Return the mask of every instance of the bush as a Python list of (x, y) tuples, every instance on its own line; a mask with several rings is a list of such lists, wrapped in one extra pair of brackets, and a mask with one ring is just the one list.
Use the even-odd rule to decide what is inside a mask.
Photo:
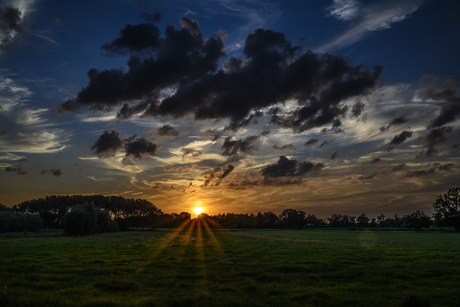
[(29, 214), (21, 212), (4, 211), (0, 211), (0, 232), (25, 231), (35, 231), (41, 229), (43, 226), (43, 220), (37, 215), (33, 214)]
[(112, 231), (118, 231), (118, 223), (112, 220), (107, 212), (99, 209), (95, 208), (94, 203), (85, 202), (83, 205), (78, 204), (72, 207), (72, 209), (63, 216), (63, 227), (65, 232), (70, 235), (84, 235), (101, 232)]
[(65, 232), (70, 235), (84, 235), (92, 233), (94, 228), (96, 224), (95, 216), (82, 205), (76, 204), (71, 210), (71, 211), (66, 213), (63, 218), (63, 227)]

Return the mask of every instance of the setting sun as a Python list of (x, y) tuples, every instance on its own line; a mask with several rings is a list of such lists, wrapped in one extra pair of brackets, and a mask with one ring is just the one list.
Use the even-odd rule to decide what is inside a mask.
[(204, 210), (200, 207), (196, 207), (194, 210), (195, 214), (200, 215), (203, 211)]

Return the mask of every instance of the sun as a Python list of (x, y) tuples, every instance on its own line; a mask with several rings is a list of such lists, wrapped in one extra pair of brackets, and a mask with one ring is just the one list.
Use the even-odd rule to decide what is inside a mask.
[(200, 215), (203, 211), (204, 210), (200, 207), (198, 207), (194, 208), (194, 210), (195, 214)]

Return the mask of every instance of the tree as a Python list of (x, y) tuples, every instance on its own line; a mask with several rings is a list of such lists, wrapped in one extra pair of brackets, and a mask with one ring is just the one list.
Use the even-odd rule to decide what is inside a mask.
[(369, 224), (369, 219), (366, 214), (362, 213), (361, 215), (357, 217), (357, 223), (359, 227), (367, 227)]
[(424, 228), (432, 226), (431, 225), (431, 220), (429, 216), (424, 213), (424, 211), (417, 210), (411, 214), (406, 216), (406, 223), (407, 221), (409, 227), (415, 228), (417, 232), (418, 232), (420, 228)]
[(306, 222), (306, 214), (304, 211), (293, 209), (286, 209), (281, 213), (279, 217), (281, 221), (283, 221), (285, 225), (289, 228), (301, 229), (304, 226)]
[(456, 231), (460, 231), (460, 187), (456, 187), (448, 190), (446, 194), (439, 196), (433, 205), (434, 211), (435, 211), (434, 216), (437, 222), (442, 221), (446, 222), (449, 226), (453, 227)]

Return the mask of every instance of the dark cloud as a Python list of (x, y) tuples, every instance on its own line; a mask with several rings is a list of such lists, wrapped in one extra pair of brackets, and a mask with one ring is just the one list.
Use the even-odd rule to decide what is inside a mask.
[(26, 170), (21, 167), (7, 167), (3, 170), (6, 172), (15, 172), (20, 175), (30, 175), (30, 171), (28, 170)]
[(78, 93), (77, 97), (69, 100), (54, 110), (55, 113), (76, 111), (84, 105), (100, 110), (130, 101), (136, 101), (173, 85), (176, 85), (176, 92), (159, 103), (150, 103), (143, 116), (170, 116), (177, 118), (193, 114), (197, 120), (218, 119), (230, 119), (230, 125), (226, 128), (234, 130), (255, 120), (262, 109), (295, 99), (300, 105), (299, 109), (283, 114), (272, 112), (271, 123), (298, 132), (334, 123), (337, 132), (342, 131), (336, 127), (340, 122), (335, 120), (345, 115), (348, 110), (347, 106), (340, 104), (345, 100), (352, 97), (367, 94), (376, 84), (382, 72), (382, 67), (377, 66), (370, 70), (361, 65), (354, 66), (348, 58), (326, 54), (316, 54), (310, 51), (302, 52), (301, 47), (293, 45), (282, 33), (269, 30), (257, 29), (247, 36), (244, 49), (245, 60), (231, 58), (224, 66), (224, 70), (217, 70), (219, 59), (225, 55), (222, 36), (215, 35), (203, 37), (198, 22), (183, 17), (180, 22), (183, 29), (177, 31), (173, 25), (165, 27), (165, 39), (160, 39), (160, 45), (154, 52), (154, 57), (140, 61), (136, 60), (127, 73), (120, 70), (102, 71), (92, 77), (88, 86)]
[(326, 145), (330, 144), (332, 141), (326, 141), (322, 142), (318, 148), (319, 149), (325, 146)]
[(431, 169), (427, 170), (408, 170), (403, 173), (403, 177), (411, 178), (418, 177), (422, 177), (430, 175), (435, 173), (435, 169)]
[(204, 179), (204, 182), (202, 186), (206, 187), (211, 186), (219, 186), (222, 180), (226, 177), (234, 170), (234, 166), (229, 163), (228, 163), (222, 168), (219, 167), (215, 169), (214, 168), (214, 172), (204, 176), (203, 181)]
[[(440, 113), (437, 118), (433, 119), (427, 129), (437, 128), (441, 127), (447, 124), (454, 122), (459, 117), (460, 113), (460, 100), (459, 91), (456, 86), (455, 80), (449, 79), (441, 85), (437, 87), (433, 87), (428, 83), (421, 85), (425, 87), (425, 91), (423, 96), (423, 100), (430, 99), (438, 101), (443, 101), (445, 104), (441, 108)], [(430, 79), (434, 79), (432, 76), (424, 75), (420, 81), (423, 82)]]
[(453, 128), (448, 126), (449, 127), (443, 127), (430, 130), (430, 131), (425, 135), (424, 140), (427, 145), (428, 149), (425, 151), (420, 153), (417, 157), (418, 158), (428, 157), (434, 155), (437, 151), (435, 148), (436, 145), (439, 145), (446, 142), (447, 140), (446, 134), (447, 135), (453, 132)]
[[(0, 137), (2, 137), (6, 135), (7, 133), (7, 131), (5, 130), (1, 130), (0, 133)], [(0, 108), (1, 110), (1, 106)]]
[(292, 143), (283, 145), (284, 146), (279, 147), (277, 143), (275, 144), (271, 147), (271, 148), (275, 150), (281, 151), (286, 149), (291, 150), (295, 150), (295, 148), (293, 144)]
[(26, 39), (27, 37), (25, 30), (22, 26), (22, 14), (18, 8), (8, 7), (3, 8), (3, 13), (0, 17), (0, 51), (8, 51), (13, 49), (12, 44), (14, 42), (16, 34), (20, 35), (22, 39)]
[(147, 13), (146, 12), (142, 13), (142, 17), (144, 21), (148, 22), (152, 22), (159, 23), (161, 20), (162, 16), (161, 12), (155, 11), (153, 14)]
[(100, 137), (99, 137), (91, 148), (92, 150), (94, 149), (96, 154), (101, 158), (113, 157), (120, 148), (121, 150), (124, 146), (123, 140), (120, 138), (120, 134), (117, 130), (113, 130), (109, 133), (106, 129)]
[(362, 175), (357, 178), (359, 180), (370, 180), (374, 178), (374, 177), (378, 174), (374, 172), (374, 173), (371, 174), (367, 176)]
[(329, 155), (329, 159), (332, 159), (333, 160), (342, 156), (344, 155), (342, 153), (338, 151), (335, 151)]
[(40, 175), (44, 175), (48, 173), (48, 170), (47, 169), (43, 169), (42, 171), (41, 169)]
[(182, 160), (185, 160), (186, 157), (191, 156), (189, 157), (193, 159), (197, 159), (203, 154), (202, 150), (199, 150), (195, 152), (189, 149), (182, 149)]
[(27, 158), (23, 158), (19, 160), (16, 162), (19, 163), (27, 161)]
[(157, 135), (163, 137), (175, 137), (180, 133), (177, 131), (171, 126), (167, 124), (165, 124), (160, 128), (159, 127), (158, 131)]
[(152, 104), (158, 104), (160, 100), (159, 101), (160, 97), (159, 95), (153, 95), (150, 97), (148, 97), (144, 99), (140, 102), (136, 104), (132, 105), (125, 103), (117, 114), (117, 119), (124, 120), (124, 119), (128, 119), (137, 114), (144, 112), (147, 107)]
[(449, 170), (449, 169), (455, 165), (456, 164), (450, 163), (447, 164), (441, 165), (438, 167), (439, 172), (440, 171)]
[(351, 113), (352, 111), (352, 117), (356, 117), (356, 118), (360, 116), (364, 109), (365, 105), (365, 104), (358, 100), (359, 101), (356, 101), (352, 108)]
[(222, 179), (229, 175), (233, 170), (234, 168), (234, 166), (229, 163), (227, 163), (225, 167), (222, 169), (222, 173), (219, 177), (219, 179)]
[(20, 167), (17, 169), (17, 173), (20, 175), (29, 175), (30, 173), (30, 171), (23, 169)]
[(221, 148), (225, 151), (221, 155), (228, 156), (234, 155), (240, 152), (246, 152), (252, 149), (256, 144), (256, 142), (259, 138), (268, 134), (268, 131), (264, 131), (259, 135), (255, 135), (246, 137), (245, 140), (233, 140), (233, 137), (229, 136), (225, 138), (224, 142)]
[(387, 146), (387, 150), (391, 150), (396, 146), (403, 143), (405, 140), (413, 136), (413, 132), (409, 131), (402, 131), (401, 133), (395, 136), (394, 137)]
[(396, 172), (406, 169), (406, 164), (400, 164), (398, 165), (397, 165), (392, 168), (392, 172)]
[(230, 182), (226, 186), (226, 188), (231, 189), (238, 190), (242, 190), (256, 186), (276, 186), (299, 185), (303, 183), (303, 182), (301, 177), (269, 177), (265, 176), (265, 177), (256, 176), (253, 174), (242, 174), (244, 175), (239, 174), (238, 176), (234, 176)]
[(285, 156), (280, 156), (276, 164), (269, 165), (260, 171), (261, 175), (267, 177), (288, 177), (301, 176), (309, 172), (317, 172), (322, 169), (325, 165), (321, 163), (314, 163), (305, 161), (299, 162), (294, 159), (291, 160)]
[(370, 164), (379, 163), (381, 162), (381, 159), (379, 158), (374, 158), (370, 163)]
[(161, 147), (161, 143), (156, 144), (141, 137), (142, 138), (137, 138), (130, 140), (125, 143), (125, 150), (126, 154), (125, 159), (129, 158), (131, 155), (135, 159), (141, 160), (147, 156), (155, 156)]
[[(82, 107), (86, 106), (98, 110), (106, 110), (125, 102), (132, 102), (153, 96), (158, 95), (160, 90), (173, 86), (183, 87), (191, 80), (197, 80), (204, 76), (217, 71), (219, 59), (225, 55), (222, 39), (218, 35), (202, 36), (198, 22), (187, 18), (183, 18), (179, 21), (183, 29), (177, 30), (174, 25), (167, 25), (164, 32), (165, 38), (157, 38), (156, 26), (143, 24), (126, 28), (121, 32), (121, 36), (109, 44), (105, 45), (107, 50), (115, 52), (129, 50), (137, 50), (141, 48), (157, 46), (151, 58), (144, 59), (132, 54), (128, 62), (128, 72), (121, 69), (104, 70), (90, 69), (90, 81), (87, 87), (82, 89), (74, 99), (70, 99), (52, 111), (56, 114), (66, 112), (75, 112)], [(164, 115), (182, 116), (187, 114), (191, 111), (178, 105), (161, 103), (160, 106), (153, 102), (148, 103), (142, 101), (145, 116)], [(143, 35), (147, 31), (147, 40)]]
[(160, 170), (168, 172), (184, 172), (189, 171), (195, 169), (197, 165), (195, 164), (190, 164), (192, 165), (188, 165), (176, 167), (161, 167)]
[(227, 126), (226, 126), (224, 130), (229, 130), (236, 131), (241, 128), (245, 126), (247, 126), (252, 123), (257, 124), (258, 124), (258, 118), (262, 117), (264, 115), (263, 112), (259, 111), (257, 111), (254, 113), (249, 115), (248, 118), (244, 119), (239, 122), (232, 122)]
[(62, 169), (63, 168), (59, 168), (57, 169), (51, 169), (51, 173), (53, 176), (58, 177), (62, 176), (64, 173)]
[(159, 28), (151, 23), (144, 23), (136, 25), (127, 24), (124, 28), (120, 30), (119, 36), (110, 43), (106, 43), (100, 48), (108, 54), (123, 54), (131, 52), (141, 51), (147, 49), (159, 48), (161, 42), (160, 37), (161, 32), (160, 32)]
[(318, 139), (317, 138), (313, 138), (311, 139), (305, 143), (305, 146), (312, 145), (318, 142)]
[(404, 116), (400, 115), (402, 116), (398, 116), (394, 118), (393, 118), (387, 126), (381, 126), (379, 130), (383, 132), (389, 130), (390, 127), (394, 125), (399, 125), (405, 123), (409, 121), (409, 119)]

